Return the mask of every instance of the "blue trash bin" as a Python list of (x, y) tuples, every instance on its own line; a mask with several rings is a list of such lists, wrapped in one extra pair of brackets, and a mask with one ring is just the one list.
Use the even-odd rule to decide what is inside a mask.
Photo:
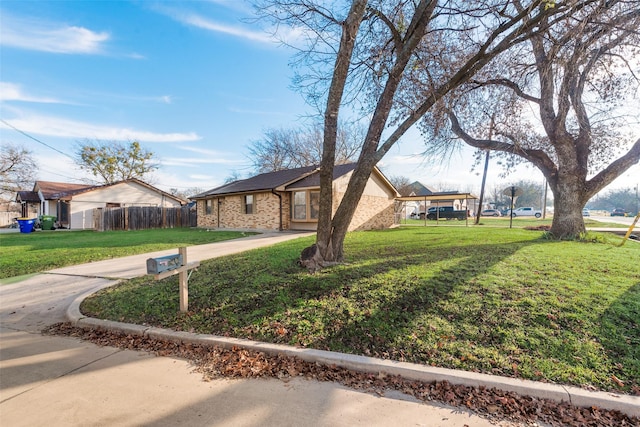
[(22, 233), (31, 233), (33, 230), (36, 219), (34, 217), (33, 219), (27, 218), (17, 218), (17, 221), (19, 225), (20, 231)]

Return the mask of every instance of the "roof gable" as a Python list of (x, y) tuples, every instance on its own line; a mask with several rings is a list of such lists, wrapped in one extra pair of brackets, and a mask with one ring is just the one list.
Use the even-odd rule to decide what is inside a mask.
[(34, 192), (40, 191), (45, 199), (56, 199), (64, 197), (80, 191), (85, 191), (96, 187), (95, 185), (83, 184), (77, 184), (56, 182), (44, 181), (36, 181), (34, 185)]
[(209, 196), (243, 193), (268, 190), (272, 190), (297, 180), (316, 170), (318, 166), (309, 166), (305, 167), (264, 173), (242, 180), (238, 180), (212, 189), (194, 196), (191, 198), (203, 198)]
[(433, 189), (429, 187), (424, 185), (418, 181), (416, 181), (409, 185), (409, 186), (411, 190), (411, 196), (426, 196), (431, 195), (436, 193), (437, 192)]
[(134, 183), (152, 190), (164, 196), (178, 201), (181, 203), (186, 203), (186, 200), (165, 192), (138, 179), (133, 178), (127, 180), (119, 181), (114, 183), (101, 185), (76, 184), (42, 181), (35, 181), (34, 192), (40, 190), (46, 200), (72, 199), (74, 195), (90, 192), (127, 183)]
[[(215, 188), (191, 197), (193, 199), (200, 199), (215, 196), (219, 196), (264, 191), (271, 191), (275, 190), (282, 191), (292, 190), (302, 188), (316, 188), (320, 186), (320, 178), (319, 169), (316, 165), (299, 168), (297, 168), (259, 174), (248, 179), (235, 181)], [(333, 171), (333, 179), (335, 180), (353, 171), (357, 165), (356, 163), (336, 164)], [(373, 169), (393, 191), (397, 195), (396, 189), (377, 168)]]
[[(286, 186), (286, 190), (298, 188), (320, 187), (320, 176), (319, 169), (314, 171), (310, 174)], [(347, 164), (340, 164), (334, 166), (333, 175), (333, 181), (340, 177), (354, 170), (357, 163), (349, 163)]]

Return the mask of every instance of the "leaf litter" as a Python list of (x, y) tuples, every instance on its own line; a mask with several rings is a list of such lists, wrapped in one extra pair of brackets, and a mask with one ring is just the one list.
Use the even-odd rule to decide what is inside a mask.
[(447, 382), (427, 382), (411, 380), (395, 375), (365, 373), (335, 366), (304, 361), (293, 356), (273, 355), (236, 347), (229, 349), (198, 344), (155, 339), (100, 329), (87, 329), (74, 326), (68, 322), (51, 325), (44, 330), (43, 334), (69, 336), (89, 341), (97, 345), (152, 353), (158, 356), (187, 359), (194, 367), (194, 371), (201, 374), (205, 381), (221, 378), (277, 378), (285, 381), (300, 377), (313, 380), (339, 383), (347, 387), (381, 396), (387, 391), (392, 390), (403, 393), (425, 402), (433, 401), (456, 407), (463, 407), (493, 421), (510, 421), (532, 425), (580, 427), (600, 426), (623, 427), (629, 426), (640, 427), (640, 419), (632, 417), (615, 410), (607, 410), (592, 406), (587, 408), (574, 406), (568, 403), (520, 395), (491, 388), (454, 385)]

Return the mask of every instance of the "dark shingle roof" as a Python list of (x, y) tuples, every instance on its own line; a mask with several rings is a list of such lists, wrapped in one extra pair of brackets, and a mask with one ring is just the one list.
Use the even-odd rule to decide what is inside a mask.
[[(308, 166), (306, 167), (269, 172), (260, 174), (247, 179), (235, 181), (215, 188), (191, 197), (191, 199), (205, 198), (211, 196), (215, 196), (262, 191), (270, 191), (282, 186), (287, 185), (287, 189), (291, 188), (320, 187), (318, 166)], [(334, 179), (335, 179), (353, 170), (357, 164), (351, 162), (350, 164), (336, 165), (334, 169)]]
[(425, 196), (435, 194), (436, 192), (435, 190), (417, 181), (416, 181), (409, 185), (412, 195), (417, 196)]
[(37, 192), (31, 191), (18, 191), (16, 200), (18, 201), (27, 202), (40, 202), (39, 196), (38, 196)]
[[(320, 176), (319, 171), (309, 175), (291, 184), (286, 187), (287, 189), (300, 188), (320, 187)], [(350, 172), (355, 169), (356, 163), (345, 164), (335, 165), (333, 175), (334, 180)]]
[(40, 190), (46, 200), (56, 199), (96, 187), (95, 185), (83, 184), (76, 184), (55, 182), (43, 181), (36, 181), (34, 188)]

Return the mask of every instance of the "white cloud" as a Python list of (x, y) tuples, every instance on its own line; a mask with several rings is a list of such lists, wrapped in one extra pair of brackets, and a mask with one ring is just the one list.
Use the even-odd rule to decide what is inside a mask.
[(213, 179), (211, 175), (206, 175), (192, 174), (188, 176), (191, 179), (198, 181), (206, 181), (210, 182)]
[(238, 26), (234, 26), (218, 22), (208, 19), (196, 14), (183, 14), (174, 17), (180, 22), (184, 24), (196, 27), (210, 31), (229, 35), (253, 41), (257, 41), (263, 43), (274, 43), (274, 40), (272, 36), (264, 32), (258, 32)]
[(187, 146), (181, 146), (183, 147), (179, 147), (183, 150), (188, 151), (209, 156), (220, 156), (223, 154), (217, 150), (213, 150), (199, 147)]
[[(142, 130), (124, 128), (81, 122), (53, 116), (45, 116), (33, 115), (25, 118), (6, 119), (10, 124), (16, 128), (29, 134), (36, 134), (57, 137), (85, 139), (114, 140), (123, 141), (136, 140), (142, 142), (162, 142), (160, 143), (194, 141), (202, 139), (196, 132), (180, 133), (160, 133)], [(1, 123), (0, 127), (7, 127)]]
[(71, 26), (65, 24), (49, 22), (30, 18), (17, 17), (3, 12), (2, 26), (0, 28), (0, 41), (1, 45), (24, 49), (56, 53), (71, 54), (98, 54), (103, 52), (104, 44), (111, 38), (108, 32), (96, 32), (83, 27)]
[(16, 101), (40, 103), (64, 103), (61, 101), (54, 98), (36, 96), (25, 92), (20, 84), (5, 82), (0, 82), (0, 101)]
[(77, 183), (90, 181), (92, 177), (84, 171), (80, 170), (71, 158), (50, 150), (44, 149), (34, 150), (34, 157), (38, 167), (36, 177), (39, 180), (58, 182), (68, 182)]
[[(200, 13), (193, 12), (185, 9), (182, 3), (183, 8), (170, 6), (166, 3), (156, 3), (149, 7), (156, 12), (162, 14), (176, 21), (185, 25), (198, 28), (215, 33), (223, 34), (238, 38), (261, 43), (274, 45), (280, 41), (269, 31), (256, 30), (252, 28), (240, 24), (240, 20), (244, 18), (256, 18), (253, 14), (253, 10), (237, 0), (230, 1), (218, 0), (209, 0), (208, 3), (215, 6), (219, 6), (235, 12), (236, 17), (234, 22), (229, 23), (210, 18)], [(298, 37), (296, 31), (287, 30), (286, 38), (278, 34), (282, 39), (290, 39)], [(217, 17), (219, 13), (213, 12)]]
[(162, 160), (163, 164), (173, 166), (188, 167), (196, 165), (204, 165), (209, 164), (231, 166), (246, 166), (246, 159), (238, 159), (236, 153), (222, 152), (217, 150), (213, 150), (205, 148), (190, 146), (181, 146), (178, 149), (198, 154), (194, 157), (179, 157), (174, 154), (169, 158)]
[(223, 165), (241, 165), (245, 163), (241, 160), (237, 160), (219, 157), (212, 157), (208, 158), (198, 157), (182, 157), (182, 158), (171, 156), (173, 157), (167, 158), (162, 160), (162, 164), (168, 166), (191, 167), (195, 165), (204, 165), (208, 164)]

